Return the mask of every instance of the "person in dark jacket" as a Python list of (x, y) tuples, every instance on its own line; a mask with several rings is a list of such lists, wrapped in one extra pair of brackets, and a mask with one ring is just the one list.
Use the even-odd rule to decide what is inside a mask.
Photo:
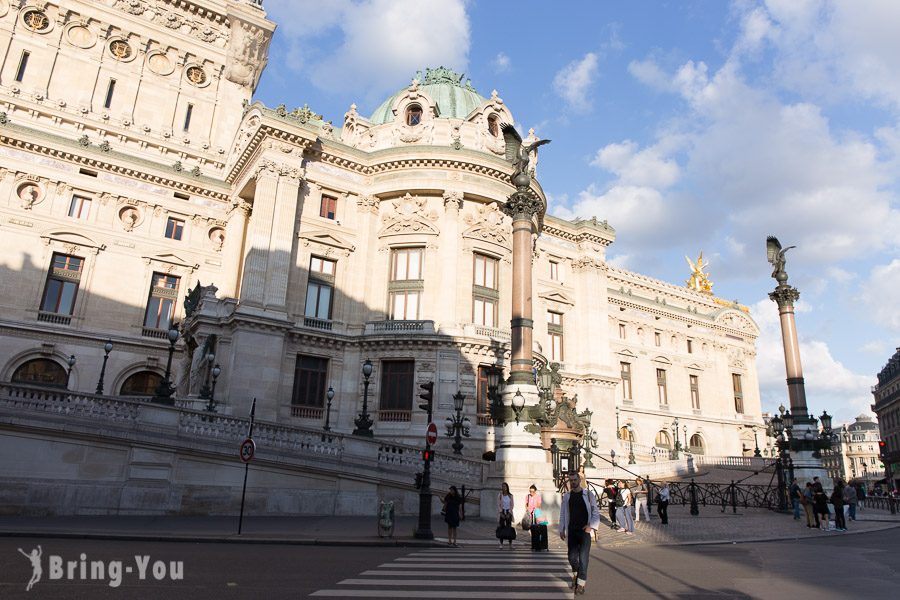
[(450, 486), (449, 493), (443, 498), (444, 519), (448, 527), (448, 544), (452, 547), (458, 547), (457, 540), (457, 532), (460, 522), (460, 509), (462, 502), (462, 498), (455, 486)]
[(828, 499), (821, 486), (816, 487), (814, 483), (813, 488), (815, 489), (813, 498), (814, 512), (821, 517), (821, 522), (820, 529), (826, 532), (829, 528), (829, 518), (830, 514), (828, 508)]
[(831, 495), (830, 499), (835, 511), (835, 529), (838, 531), (846, 531), (846, 524), (844, 516), (844, 508), (843, 490), (844, 486), (842, 482), (838, 482), (835, 487)]
[(618, 490), (615, 480), (611, 479), (607, 479), (605, 483), (605, 491), (608, 501), (608, 506), (609, 516), (611, 523), (610, 527), (613, 529), (618, 529), (617, 518), (616, 512), (617, 508), (615, 502)]

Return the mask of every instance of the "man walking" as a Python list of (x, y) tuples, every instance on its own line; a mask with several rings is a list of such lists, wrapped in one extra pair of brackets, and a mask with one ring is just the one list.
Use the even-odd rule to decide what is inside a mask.
[(564, 494), (560, 509), (558, 531), (561, 538), (567, 541), (568, 551), (568, 559), (573, 571), (573, 579), (571, 585), (576, 595), (585, 593), (585, 589), (590, 553), (592, 534), (600, 525), (600, 518), (597, 500), (590, 490), (582, 488), (580, 475), (576, 472), (570, 472), (568, 478), (570, 491)]

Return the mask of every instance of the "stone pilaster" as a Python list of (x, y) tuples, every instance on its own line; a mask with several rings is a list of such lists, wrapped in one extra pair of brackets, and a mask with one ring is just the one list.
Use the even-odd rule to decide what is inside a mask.
[(277, 172), (266, 168), (261, 168), (257, 176), (252, 213), (247, 234), (247, 249), (245, 253), (240, 298), (244, 304), (263, 306), (268, 258), (270, 232), (273, 227), (278, 180)]
[(441, 232), (439, 250), (441, 268), (440, 273), (441, 280), (440, 289), (445, 291), (441, 295), (441, 299), (437, 319), (442, 329), (449, 327), (455, 327), (458, 322), (469, 322), (471, 318), (462, 318), (458, 311), (461, 306), (457, 292), (462, 286), (458, 285), (460, 260), (459, 253), (459, 213), (463, 197), (462, 192), (454, 191), (445, 191), (443, 197), (445, 208), (445, 213), (441, 221)]
[(250, 204), (237, 198), (229, 215), (226, 227), (222, 261), (223, 273), (228, 279), (220, 283), (223, 294), (228, 297), (237, 298), (240, 292), (240, 286), (239, 275), (242, 269), (241, 263), (242, 259), (243, 242), (246, 233), (247, 221), (251, 211)]
[(271, 231), (264, 301), (265, 307), (283, 311), (286, 309), (288, 284), (297, 215), (298, 190), (300, 179), (296, 170), (284, 169), (284, 171), (279, 178), (277, 190), (273, 224)]

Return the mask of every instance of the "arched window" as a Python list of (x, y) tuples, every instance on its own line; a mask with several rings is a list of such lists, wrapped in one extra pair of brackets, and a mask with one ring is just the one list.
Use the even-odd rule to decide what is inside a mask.
[(157, 388), (162, 380), (162, 376), (152, 371), (140, 371), (129, 376), (121, 386), (119, 394), (125, 396), (154, 396)]
[(56, 386), (65, 388), (67, 383), (67, 372), (61, 365), (52, 360), (43, 358), (30, 360), (19, 366), (12, 375), (12, 383), (19, 383), (34, 384), (52, 386)]
[(624, 426), (620, 428), (620, 439), (627, 441), (635, 441), (633, 430), (629, 430), (628, 426)]
[(498, 115), (490, 115), (487, 120), (489, 133), (493, 136), (498, 137), (500, 132)]
[(671, 439), (667, 431), (661, 430), (657, 434), (655, 440), (655, 447), (670, 450), (672, 449)]
[(701, 454), (701, 455), (705, 453), (704, 444), (702, 437), (698, 434), (695, 434), (690, 437), (689, 444), (689, 448), (691, 453), (697, 454)]
[(416, 126), (420, 124), (422, 119), (423, 112), (421, 106), (416, 104), (412, 104), (407, 108), (406, 113), (406, 124), (410, 126)]

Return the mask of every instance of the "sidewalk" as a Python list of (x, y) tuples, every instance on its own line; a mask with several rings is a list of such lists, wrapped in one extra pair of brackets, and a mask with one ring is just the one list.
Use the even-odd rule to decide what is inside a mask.
[[(376, 517), (244, 517), (241, 536), (237, 535), (238, 517), (103, 516), (27, 517), (0, 516), (0, 537), (40, 537), (152, 541), (164, 541), (374, 546), (423, 546), (442, 545), (446, 540), (446, 527), (439, 515), (432, 517), (433, 541), (413, 538), (418, 520), (414, 517), (401, 517), (396, 520), (393, 538), (378, 537)], [(805, 521), (794, 521), (791, 515), (760, 509), (739, 509), (736, 515), (729, 510), (722, 514), (720, 507), (700, 507), (700, 516), (690, 516), (688, 506), (669, 506), (669, 525), (663, 526), (654, 512), (649, 523), (642, 521), (636, 525), (635, 535), (627, 536), (611, 529), (605, 517), (598, 534), (598, 545), (604, 549), (640, 545), (680, 545), (742, 543), (756, 541), (789, 540), (839, 535), (849, 535), (900, 527), (900, 515), (892, 515), (885, 511), (868, 510), (861, 512), (857, 521), (848, 522), (848, 532), (824, 531), (806, 528)], [(469, 519), (460, 524), (459, 539), (461, 545), (497, 545), (494, 535), (496, 524), (493, 520)], [(564, 545), (551, 525), (549, 535), (551, 548), (562, 549)], [(517, 544), (530, 544), (530, 533), (519, 530)]]

